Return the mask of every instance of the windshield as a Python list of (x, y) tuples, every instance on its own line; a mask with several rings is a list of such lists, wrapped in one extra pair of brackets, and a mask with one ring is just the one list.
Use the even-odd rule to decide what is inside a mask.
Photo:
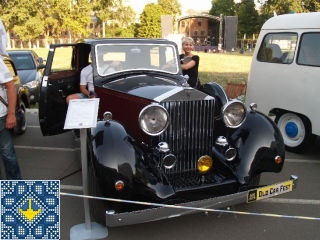
[(107, 44), (96, 45), (95, 51), (97, 67), (97, 71), (99, 75), (104, 76), (112, 74), (118, 72), (136, 70), (147, 70), (167, 72), (173, 74), (177, 74), (179, 70), (179, 67), (177, 59), (177, 55), (175, 47), (171, 45), (139, 44), (131, 45), (133, 44), (119, 44), (115, 45)]
[(36, 67), (31, 55), (29, 54), (10, 54), (9, 52), (9, 54), (13, 61), (17, 70), (28, 70), (35, 69)]

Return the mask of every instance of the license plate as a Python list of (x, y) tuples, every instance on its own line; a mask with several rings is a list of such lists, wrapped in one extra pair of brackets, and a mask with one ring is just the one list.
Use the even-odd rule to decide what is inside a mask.
[(248, 194), (247, 198), (247, 202), (251, 202), (272, 197), (283, 194), (289, 192), (291, 192), (293, 188), (293, 180), (289, 180), (283, 182), (255, 189), (249, 191)]

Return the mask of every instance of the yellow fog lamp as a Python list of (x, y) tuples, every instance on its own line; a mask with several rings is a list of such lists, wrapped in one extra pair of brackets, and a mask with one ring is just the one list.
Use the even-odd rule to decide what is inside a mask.
[(198, 171), (202, 173), (205, 173), (210, 170), (213, 164), (213, 161), (211, 157), (207, 155), (200, 157), (197, 164)]

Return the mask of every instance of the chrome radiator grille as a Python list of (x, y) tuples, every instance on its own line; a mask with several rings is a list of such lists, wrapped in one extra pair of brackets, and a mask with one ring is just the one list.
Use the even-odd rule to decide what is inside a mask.
[(172, 152), (177, 158), (177, 163), (175, 167), (165, 172), (169, 175), (173, 174), (194, 175), (197, 173), (197, 166), (196, 166), (198, 158), (203, 155), (211, 155), (214, 138), (213, 140), (214, 128), (214, 100), (201, 100), (197, 101), (165, 102), (161, 103), (167, 110), (169, 112), (170, 122), (168, 129), (161, 135), (160, 140), (168, 143)]

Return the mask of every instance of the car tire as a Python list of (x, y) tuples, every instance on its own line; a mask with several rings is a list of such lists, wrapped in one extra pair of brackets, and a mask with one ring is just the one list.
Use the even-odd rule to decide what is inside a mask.
[(20, 100), (20, 108), (16, 113), (17, 124), (16, 125), (14, 129), (14, 134), (19, 135), (21, 135), (25, 133), (27, 128), (26, 111), (26, 107), (22, 100)]
[(297, 153), (303, 153), (309, 145), (313, 138), (311, 124), (309, 120), (305, 116), (289, 112), (285, 112), (276, 116), (275, 121), (283, 137), (286, 148), (289, 151)]

